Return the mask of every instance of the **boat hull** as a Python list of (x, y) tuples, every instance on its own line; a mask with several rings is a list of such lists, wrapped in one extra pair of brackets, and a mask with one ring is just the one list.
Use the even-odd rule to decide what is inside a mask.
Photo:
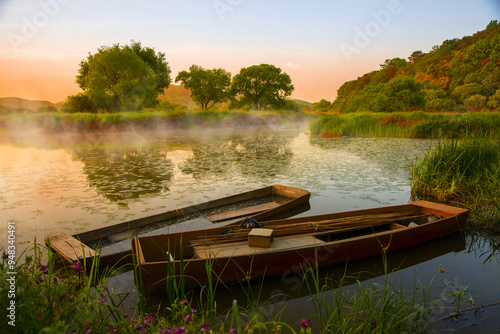
[[(302, 189), (280, 185), (273, 185), (202, 203), (118, 224), (73, 235), (58, 235), (46, 238), (46, 244), (66, 262), (70, 263), (86, 261), (89, 269), (93, 260), (98, 257), (99, 268), (133, 263), (132, 253), (129, 240), (135, 235), (135, 231), (147, 228), (161, 222), (165, 225), (182, 217), (190, 217), (206, 211), (213, 210), (227, 206), (272, 196), (278, 196), (288, 199), (284, 202), (273, 206), (269, 209), (263, 208), (254, 210), (262, 210), (254, 213), (250, 212), (245, 215), (257, 220), (264, 220), (279, 214), (283, 214), (296, 208), (308, 204), (310, 196), (309, 192)], [(121, 249), (117, 249), (109, 253), (101, 253), (92, 245), (102, 245), (111, 239), (125, 240), (127, 245), (120, 244)]]
[[(388, 223), (389, 230), (344, 238), (336, 236), (338, 240), (328, 240), (328, 233), (310, 233), (304, 236), (276, 238), (271, 242), (277, 246), (266, 249), (256, 248), (252, 252), (245, 243), (235, 243), (222, 247), (206, 246), (207, 254), (200, 254), (200, 248), (186, 246), (191, 240), (217, 236), (225, 229), (217, 228), (132, 239), (132, 246), (141, 274), (138, 283), (144, 287), (156, 289), (164, 289), (168, 275), (183, 276), (185, 287), (204, 285), (217, 281), (227, 283), (268, 276), (283, 275), (308, 268), (323, 267), (379, 255), (383, 252), (392, 252), (411, 247), (456, 232), (465, 225), (468, 211), (444, 205), (423, 201), (419, 201), (405, 205), (289, 219), (268, 222), (270, 228), (278, 228), (287, 224), (300, 224), (306, 222), (319, 222), (329, 220), (347, 219), (360, 216), (402, 212), (412, 212), (416, 214), (437, 215), (439, 219), (410, 227), (399, 224)], [(283, 240), (288, 240), (290, 246), (282, 248)], [(210, 263), (211, 273), (207, 274), (206, 263)], [(167, 252), (174, 260), (165, 259)], [(239, 253), (239, 247), (246, 250)]]

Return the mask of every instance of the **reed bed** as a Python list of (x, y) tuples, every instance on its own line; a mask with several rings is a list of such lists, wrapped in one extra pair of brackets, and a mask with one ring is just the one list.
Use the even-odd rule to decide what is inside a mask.
[(422, 198), (451, 203), (469, 208), (472, 213), (469, 221), (485, 228), (499, 228), (500, 224), (500, 142), (486, 139), (475, 139), (463, 141), (454, 140), (450, 141), (442, 141), (434, 148), (429, 151), (425, 156), (416, 158), (410, 165), (410, 170), (412, 182), (411, 189), (413, 198)]
[(316, 120), (311, 121), (310, 126), (311, 133), (316, 135), (331, 136), (387, 137), (428, 138), (485, 138), (500, 139), (500, 113), (496, 112), (461, 113), (425, 113), (421, 111), (411, 112), (377, 113), (373, 112), (360, 112), (344, 114), (334, 114), (326, 115)]

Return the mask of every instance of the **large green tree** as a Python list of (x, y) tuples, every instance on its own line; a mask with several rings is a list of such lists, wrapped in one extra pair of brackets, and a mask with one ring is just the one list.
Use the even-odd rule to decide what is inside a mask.
[(205, 69), (197, 65), (192, 65), (189, 69), (189, 71), (181, 71), (176, 78), (176, 82), (181, 81), (185, 88), (191, 90), (191, 97), (194, 102), (200, 105), (203, 110), (208, 109), (218, 103), (227, 101), (229, 96), (229, 90), (231, 83), (231, 74), (223, 69), (222, 68), (214, 69)]
[(267, 64), (262, 64), (253, 66), (246, 68), (242, 68), (238, 74), (233, 77), (231, 89), (232, 95), (238, 99), (237, 104), (241, 106), (249, 106), (254, 109), (259, 110), (265, 108), (273, 108), (271, 109), (283, 108), (286, 104), (286, 98), (293, 92), (294, 88), (290, 76), (277, 67)]
[(143, 48), (139, 42), (134, 42), (130, 45), (121, 46), (117, 44), (110, 47), (104, 46), (99, 48), (97, 53), (91, 54), (81, 62), (76, 81), (90, 101), (96, 109), (105, 109), (109, 111), (128, 110), (137, 110), (147, 107), (155, 107), (158, 103), (157, 95), (170, 85), (170, 69), (163, 53), (157, 53), (151, 48)]

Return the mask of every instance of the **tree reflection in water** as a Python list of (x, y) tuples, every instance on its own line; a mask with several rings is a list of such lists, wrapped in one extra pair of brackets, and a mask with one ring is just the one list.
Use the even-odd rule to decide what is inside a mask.
[(114, 202), (119, 202), (124, 200), (135, 199), (142, 197), (151, 197), (163, 192), (168, 191), (173, 175), (173, 163), (167, 158), (165, 153), (160, 152), (159, 150), (133, 149), (112, 149), (96, 148), (96, 149), (81, 151), (75, 153), (76, 158), (84, 163), (83, 171), (87, 176), (90, 187), (95, 188), (97, 193)]
[(228, 141), (216, 143), (205, 143), (192, 149), (193, 156), (185, 161), (180, 167), (181, 171), (185, 174), (190, 174), (196, 179), (202, 179), (214, 176), (223, 176), (233, 170), (245, 176), (249, 176), (261, 178), (282, 174), (288, 170), (292, 161), (293, 153), (289, 146), (291, 138), (280, 136), (273, 134), (258, 134), (260, 135), (244, 138), (234, 138)]

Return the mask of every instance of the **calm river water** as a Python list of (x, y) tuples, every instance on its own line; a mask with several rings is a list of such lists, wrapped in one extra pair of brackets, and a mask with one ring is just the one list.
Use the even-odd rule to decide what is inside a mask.
[[(51, 138), (26, 135), (0, 143), (0, 246), (6, 246), (8, 221), (15, 221), (17, 229), (16, 239), (18, 251), (31, 247), (35, 238), (40, 243), (45, 236), (66, 232), (71, 234), (121, 222), (273, 184), (282, 184), (306, 189), (311, 192), (310, 208), (296, 214), (301, 216), (408, 203), (410, 196), (409, 161), (427, 152), (433, 141), (395, 138), (339, 138), (327, 139), (311, 137), (304, 122), (284, 127), (263, 130), (240, 128), (231, 131), (213, 130), (169, 131), (152, 133), (130, 132), (104, 137), (90, 134), (84, 138), (70, 135)], [(390, 268), (400, 268), (397, 275), (404, 288), (411, 289), (416, 281), (428, 286), (441, 267), (447, 271), (433, 280), (435, 298), (444, 297), (443, 306), (452, 300), (446, 297), (447, 286), (466, 290), (477, 306), (500, 301), (500, 287), (499, 238), (460, 234), (388, 256)], [(298, 287), (296, 279), (282, 277), (270, 280), (263, 286), (262, 297), (271, 301), (268, 307), (271, 314), (279, 292), (294, 297), (288, 309), (289, 316), (304, 317), (312, 308), (301, 309), (309, 297)], [(490, 306), (476, 312), (468, 312), (456, 321), (448, 320), (435, 323), (435, 329), (461, 329), (465, 332), (488, 332), (499, 327), (500, 306)], [(350, 264), (349, 272), (364, 271), (373, 273), (362, 278), (364, 284), (373, 282), (382, 270), (380, 258)], [(130, 274), (113, 279), (118, 286), (134, 285)], [(220, 305), (230, 304), (227, 294), (220, 293)], [(330, 270), (343, 272), (344, 266)], [(466, 302), (464, 308), (473, 306)]]

